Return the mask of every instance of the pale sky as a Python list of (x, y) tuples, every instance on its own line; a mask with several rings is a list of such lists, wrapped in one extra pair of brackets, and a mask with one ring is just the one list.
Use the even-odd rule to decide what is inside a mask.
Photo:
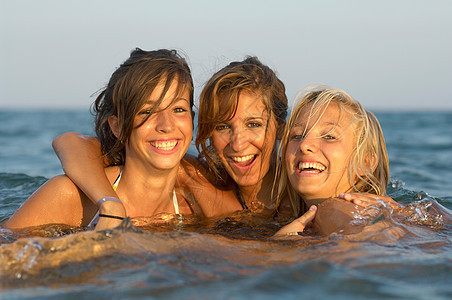
[(166, 48), (181, 50), (189, 59), (198, 96), (203, 85), (214, 72), (233, 60), (242, 60), (245, 55), (255, 55), (275, 70), (286, 85), (288, 98), (292, 101), (299, 90), (313, 84), (324, 84), (345, 90), (370, 110), (452, 110), (452, 1), (428, 0), (325, 1), (275, 0), (182, 1), (86, 0), (69, 1), (59, 0), (0, 0), (0, 108), (88, 108), (95, 98), (90, 96), (103, 87), (116, 67), (127, 58), (133, 48), (138, 47), (147, 50)]

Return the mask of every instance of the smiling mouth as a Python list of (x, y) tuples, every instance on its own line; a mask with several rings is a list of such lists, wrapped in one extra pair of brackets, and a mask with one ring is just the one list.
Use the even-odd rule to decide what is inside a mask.
[(151, 141), (150, 144), (154, 147), (160, 150), (167, 151), (169, 151), (173, 149), (177, 146), (178, 142), (177, 140), (172, 140), (170, 141)]
[(315, 173), (320, 173), (322, 172), (327, 168), (322, 164), (314, 162), (299, 162), (298, 167), (298, 172)]
[(253, 163), (257, 155), (246, 155), (244, 156), (231, 156), (230, 158), (234, 163), (235, 164), (241, 166), (247, 166)]

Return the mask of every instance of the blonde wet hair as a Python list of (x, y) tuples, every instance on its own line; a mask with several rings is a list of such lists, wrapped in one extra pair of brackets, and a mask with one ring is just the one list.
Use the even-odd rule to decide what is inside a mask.
[(302, 110), (309, 106), (309, 119), (305, 121), (307, 125), (313, 116), (318, 116), (314, 123), (318, 122), (327, 107), (330, 103), (334, 103), (338, 104), (341, 111), (340, 117), (345, 113), (350, 113), (355, 134), (355, 144), (348, 165), (348, 171), (349, 179), (355, 179), (350, 182), (351, 188), (348, 192), (365, 192), (385, 196), (389, 178), (389, 164), (387, 152), (383, 134), (379, 122), (373, 113), (366, 111), (360, 103), (352, 98), (349, 94), (341, 90), (323, 86), (315, 86), (307, 89), (296, 97), (295, 105), (286, 126), (278, 152), (281, 158), (277, 168), (277, 174), (274, 186), (277, 193), (277, 206), (284, 199), (288, 197), (293, 207), (294, 215), (297, 216), (305, 212), (307, 208), (290, 184), (286, 167), (286, 152), (290, 136), (290, 131), (294, 126)]

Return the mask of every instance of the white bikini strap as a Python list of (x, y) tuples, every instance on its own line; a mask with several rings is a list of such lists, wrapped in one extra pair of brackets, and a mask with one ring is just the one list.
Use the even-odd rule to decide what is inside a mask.
[(173, 190), (173, 204), (175, 211), (176, 214), (179, 214), (179, 209), (176, 193), (174, 189)]
[[(173, 190), (173, 204), (175, 211), (176, 214), (179, 214), (179, 208), (176, 193), (174, 189)], [(122, 175), (122, 171), (124, 170), (121, 170), (119, 175), (115, 181), (113, 185), (113, 190), (114, 188), (115, 192), (119, 184)]]
[(122, 174), (123, 170), (121, 169), (120, 173), (116, 180), (115, 181), (112, 186), (115, 191), (117, 190)]

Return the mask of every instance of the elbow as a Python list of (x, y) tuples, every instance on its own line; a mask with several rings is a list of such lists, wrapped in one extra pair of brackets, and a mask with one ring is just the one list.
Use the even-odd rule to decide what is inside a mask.
[(66, 132), (61, 135), (57, 136), (52, 142), (52, 146), (55, 152), (58, 154), (59, 148), (60, 150), (62, 146), (63, 148), (65, 144), (70, 143), (71, 140), (77, 136), (79, 136), (81, 135), (75, 132)]

